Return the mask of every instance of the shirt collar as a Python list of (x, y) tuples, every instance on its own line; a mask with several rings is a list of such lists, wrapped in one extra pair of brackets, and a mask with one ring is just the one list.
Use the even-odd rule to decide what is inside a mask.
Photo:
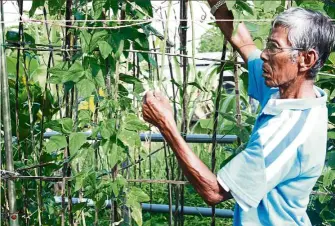
[(270, 98), (264, 108), (262, 112), (262, 113), (271, 115), (275, 115), (279, 114), (284, 110), (303, 110), (325, 105), (326, 105), (327, 97), (326, 93), (321, 89), (315, 86), (314, 85), (314, 90), (317, 97), (318, 98), (310, 99), (280, 99), (279, 96), (279, 90), (271, 95)]

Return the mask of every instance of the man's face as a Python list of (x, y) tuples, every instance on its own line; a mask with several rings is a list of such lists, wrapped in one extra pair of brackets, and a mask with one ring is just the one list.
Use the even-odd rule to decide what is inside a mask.
[[(263, 69), (263, 76), (265, 80), (266, 85), (270, 87), (277, 87), (289, 85), (297, 76), (298, 72), (298, 65), (295, 59), (292, 59), (292, 50), (290, 50), (291, 46), (288, 39), (288, 29), (278, 26), (273, 29), (269, 37), (268, 42), (268, 47), (271, 47), (271, 49), (266, 49), (261, 53), (261, 58), (264, 62)], [(285, 49), (279, 49), (283, 47)]]

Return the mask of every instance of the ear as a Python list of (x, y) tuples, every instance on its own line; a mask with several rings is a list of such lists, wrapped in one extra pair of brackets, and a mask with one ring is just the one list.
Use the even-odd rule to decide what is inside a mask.
[(309, 50), (301, 52), (299, 55), (299, 72), (303, 72), (302, 73), (309, 71), (315, 64), (318, 59), (318, 55), (316, 51), (313, 49), (309, 49)]

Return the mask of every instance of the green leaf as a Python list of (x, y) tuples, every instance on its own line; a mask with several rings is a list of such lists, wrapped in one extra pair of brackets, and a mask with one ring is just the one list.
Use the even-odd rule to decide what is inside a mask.
[(328, 131), (328, 134), (327, 132), (328, 139), (335, 139), (335, 131)]
[(73, 204), (72, 209), (73, 212), (79, 211), (83, 209), (87, 204), (84, 202), (82, 203), (77, 203)]
[(55, 15), (59, 13), (59, 11), (61, 11), (66, 0), (51, 0), (53, 1), (48, 1), (49, 11), (50, 15)]
[(137, 81), (134, 85), (134, 91), (136, 94), (140, 94), (144, 92), (145, 90), (142, 83), (138, 82)]
[(115, 33), (111, 35), (108, 41), (110, 45), (111, 45), (113, 49), (114, 55), (115, 60), (118, 60), (120, 57), (123, 51), (124, 47), (125, 41), (120, 33), (122, 32), (118, 33)]
[(77, 62), (75, 62), (70, 68), (68, 72), (63, 75), (63, 77), (62, 82), (64, 83), (70, 81), (72, 81), (76, 83), (85, 75), (85, 72), (81, 64)]
[(143, 222), (142, 221), (142, 209), (140, 208), (132, 208), (131, 215), (134, 220), (135, 221), (137, 225), (142, 226)]
[(105, 89), (104, 88), (106, 87), (104, 78), (101, 70), (99, 70), (99, 72), (94, 76), (93, 77), (94, 80), (97, 86), (97, 87)]
[(330, 152), (327, 156), (328, 156), (327, 165), (333, 169), (335, 169), (335, 151)]
[(135, 132), (134, 131), (122, 130), (123, 131), (119, 132), (118, 137), (123, 143), (129, 147), (133, 147), (132, 148), (136, 147), (140, 147), (141, 143), (139, 135)]
[(233, 110), (234, 110), (235, 104), (235, 95), (231, 94), (233, 95), (230, 95), (226, 97), (220, 101), (220, 108), (219, 112), (222, 113), (227, 113)]
[(191, 82), (187, 84), (195, 87), (202, 91), (207, 92), (206, 88), (201, 86), (199, 83), (200, 82), (194, 81), (196, 82)]
[(62, 83), (62, 79), (63, 75), (61, 74), (57, 74), (53, 75), (49, 78), (47, 82), (53, 84), (60, 84)]
[(118, 9), (119, 0), (109, 0), (110, 7), (111, 7), (113, 11), (113, 15), (117, 15)]
[(246, 2), (242, 0), (237, 0), (236, 3), (236, 4), (242, 8), (243, 10), (252, 15), (254, 15), (253, 10), (250, 5)]
[(39, 7), (44, 6), (45, 0), (33, 0), (32, 5), (29, 11), (29, 17), (32, 17), (35, 13), (36, 9)]
[(82, 127), (88, 124), (90, 124), (92, 116), (91, 118), (91, 112), (88, 110), (80, 110), (78, 114), (78, 119), (79, 127)]
[(153, 14), (151, 2), (150, 0), (135, 0), (135, 3), (139, 6), (148, 14), (149, 14), (150, 17), (153, 17)]
[(212, 130), (213, 128), (213, 119), (201, 119), (199, 120), (200, 126), (201, 128), (206, 129)]
[(102, 138), (107, 139), (109, 139), (111, 135), (111, 132), (104, 126), (102, 126), (100, 130), (100, 136), (101, 134)]
[(105, 40), (106, 40), (109, 35), (109, 34), (106, 30), (102, 30), (100, 31), (95, 31), (92, 36), (92, 39), (90, 41), (89, 48), (89, 52), (91, 52), (98, 46), (98, 42)]
[[(7, 66), (7, 70), (9, 78), (12, 78), (14, 81), (16, 78), (16, 72), (17, 74), (16, 70), (17, 58), (12, 57), (8, 56), (6, 58)], [(24, 63), (20, 61), (19, 74), (20, 78), (24, 73), (23, 64)]]
[(128, 75), (121, 73), (120, 72), (119, 79), (122, 81), (129, 84), (135, 84), (137, 82), (141, 83), (141, 81), (137, 78), (133, 76)]
[(141, 131), (149, 130), (149, 127), (134, 114), (128, 114), (125, 119), (124, 121), (125, 129), (133, 131), (138, 131), (136, 132), (143, 130)]
[(62, 127), (62, 132), (67, 134), (71, 133), (73, 126), (73, 122), (71, 118), (63, 118), (59, 120)]
[(51, 136), (48, 142), (46, 142), (45, 148), (47, 153), (51, 153), (55, 151), (59, 150), (66, 147), (67, 145), (66, 137), (63, 135), (53, 135), (55, 136)]
[(232, 9), (234, 6), (236, 2), (236, 0), (228, 0), (230, 1), (226, 1), (227, 8), (230, 10), (232, 10)]
[(265, 12), (276, 12), (276, 9), (281, 5), (281, 1), (267, 1), (267, 0), (262, 3), (264, 3), (262, 8), (264, 11)]
[(100, 16), (102, 12), (102, 10), (107, 1), (108, 0), (93, 0), (93, 7), (94, 15), (94, 19), (98, 19)]
[(323, 176), (323, 186), (327, 186), (325, 187), (331, 186), (334, 182), (335, 184), (335, 170), (332, 170), (332, 169), (328, 167), (326, 170), (326, 171)]
[(45, 127), (57, 132), (62, 133), (62, 128), (61, 124), (59, 120), (53, 120), (46, 122)]
[(69, 137), (69, 146), (71, 154), (75, 154), (80, 148), (84, 143), (86, 143), (87, 138), (85, 134), (83, 133), (71, 133)]
[(104, 192), (99, 192), (99, 193), (95, 195), (95, 205), (97, 209), (101, 209), (105, 203), (105, 201), (107, 198), (106, 194), (102, 193)]
[(330, 54), (329, 58), (328, 58), (333, 65), (335, 65), (335, 53), (333, 52), (331, 53)]
[(78, 90), (79, 96), (83, 97), (84, 98), (89, 97), (95, 89), (95, 85), (91, 80), (87, 79), (83, 79), (77, 83), (76, 86)]
[(85, 30), (81, 30), (80, 35), (81, 47), (84, 53), (85, 52), (89, 52), (89, 47), (91, 40), (92, 36), (89, 32)]
[(139, 188), (135, 187), (132, 187), (129, 193), (128, 192), (128, 197), (131, 199), (133, 199), (137, 201), (138, 202), (146, 202), (150, 200), (149, 196)]
[[(318, 195), (319, 200), (321, 204), (329, 202), (332, 198), (330, 195), (326, 194), (322, 194)], [(323, 193), (327, 193), (327, 191), (326, 191), (322, 188), (320, 188), (320, 191)]]
[(110, 46), (108, 42), (104, 41), (99, 41), (98, 44), (100, 52), (103, 58), (106, 59), (112, 51), (112, 47)]

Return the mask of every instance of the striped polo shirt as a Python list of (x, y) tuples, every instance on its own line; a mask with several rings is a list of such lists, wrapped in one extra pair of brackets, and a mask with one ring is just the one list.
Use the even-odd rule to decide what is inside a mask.
[(257, 119), (250, 138), (246, 148), (236, 156), (219, 171), (217, 177), (218, 181), (225, 190), (230, 191), (236, 202), (234, 214), (234, 225), (312, 225), (306, 213), (310, 193), (322, 171), (325, 159), (326, 150), (328, 117), (326, 103), (327, 97), (324, 91), (315, 86), (314, 89), (317, 99), (279, 99), (279, 89), (266, 87), (262, 72), (263, 62), (260, 58), (260, 51), (256, 50), (248, 59), (249, 81), (248, 94), (258, 100), (261, 106), (261, 111)]

